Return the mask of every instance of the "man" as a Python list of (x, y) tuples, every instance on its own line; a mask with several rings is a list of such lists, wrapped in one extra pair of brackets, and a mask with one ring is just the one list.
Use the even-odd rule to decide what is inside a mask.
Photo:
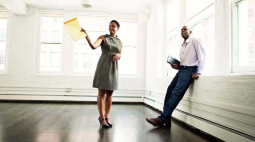
[(180, 67), (175, 64), (171, 65), (172, 67), (173, 68), (179, 70), (175, 77), (173, 79), (167, 90), (164, 103), (163, 112), (161, 115), (156, 118), (146, 118), (146, 121), (155, 126), (166, 127), (171, 127), (171, 117), (172, 113), (183, 97), (186, 91), (194, 79), (198, 78), (198, 77), (202, 72), (204, 68), (205, 58), (205, 52), (204, 48), (201, 43), (198, 39), (192, 38), (190, 36), (192, 32), (188, 26), (184, 26), (181, 30), (181, 34), (184, 39), (180, 52)]

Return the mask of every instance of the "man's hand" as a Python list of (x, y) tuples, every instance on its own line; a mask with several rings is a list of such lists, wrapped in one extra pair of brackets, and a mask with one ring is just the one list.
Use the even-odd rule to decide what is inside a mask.
[(194, 73), (193, 75), (192, 73), (192, 78), (193, 80), (198, 79), (198, 78), (200, 75), (200, 73)]
[(173, 68), (177, 70), (179, 69), (177, 64), (171, 64), (172, 68)]

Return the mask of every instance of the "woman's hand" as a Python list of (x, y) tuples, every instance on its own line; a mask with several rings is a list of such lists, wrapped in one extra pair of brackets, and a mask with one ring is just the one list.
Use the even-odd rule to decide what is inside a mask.
[(116, 62), (120, 59), (121, 55), (120, 53), (113, 53), (113, 55), (114, 55), (112, 60), (115, 62)]
[(82, 27), (80, 31), (80, 32), (84, 32), (86, 35), (87, 37), (86, 29), (85, 31)]

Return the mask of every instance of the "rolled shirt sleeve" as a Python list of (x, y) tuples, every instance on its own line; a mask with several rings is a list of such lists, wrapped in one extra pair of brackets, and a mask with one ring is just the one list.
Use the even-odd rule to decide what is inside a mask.
[(202, 44), (201, 40), (197, 39), (194, 39), (194, 46), (196, 50), (196, 52), (198, 63), (198, 69), (197, 73), (203, 74), (202, 73), (204, 69), (206, 57), (205, 49), (203, 45)]

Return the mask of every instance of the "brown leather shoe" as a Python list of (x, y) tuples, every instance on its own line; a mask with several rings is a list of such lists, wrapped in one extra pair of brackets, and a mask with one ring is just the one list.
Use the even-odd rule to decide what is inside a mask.
[(157, 118), (146, 118), (146, 121), (154, 126), (165, 127), (170, 128), (171, 126), (171, 122), (163, 123)]

